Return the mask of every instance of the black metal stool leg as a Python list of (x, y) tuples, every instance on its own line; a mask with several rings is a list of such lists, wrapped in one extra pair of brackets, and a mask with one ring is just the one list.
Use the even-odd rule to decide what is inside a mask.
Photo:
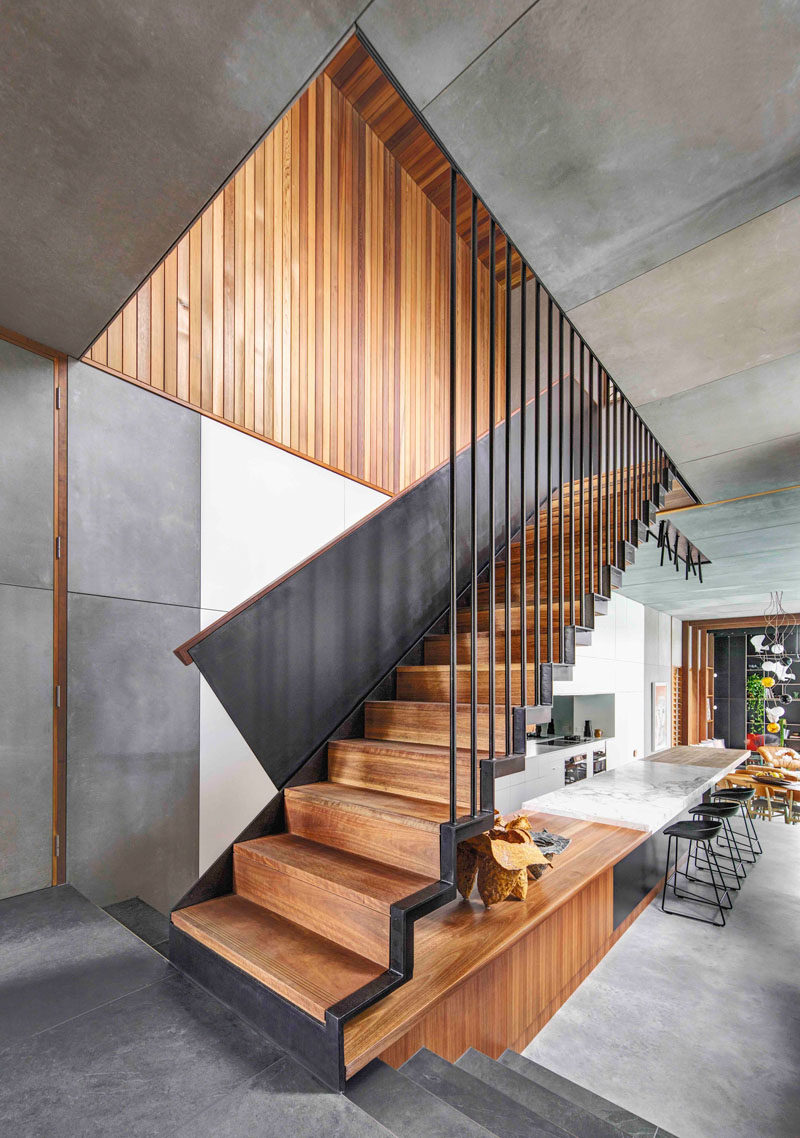
[(750, 832), (752, 841), (755, 845), (755, 851), (758, 856), (764, 852), (757, 834), (754, 818), (750, 815), (749, 811), (745, 808), (746, 825), (749, 825)]

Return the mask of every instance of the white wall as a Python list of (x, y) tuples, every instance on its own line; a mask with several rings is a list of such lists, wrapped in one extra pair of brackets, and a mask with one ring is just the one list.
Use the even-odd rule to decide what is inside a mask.
[[(680, 642), (680, 622), (615, 592), (610, 601), (608, 614), (597, 618), (591, 645), (577, 647), (572, 681), (555, 682), (554, 695), (580, 695), (611, 693), (615, 696), (615, 739), (608, 743), (608, 768), (650, 755), (650, 718), (651, 682), (659, 680), (667, 682), (671, 699), (671, 666), (680, 662), (674, 658), (674, 641)], [(678, 635), (674, 635), (673, 624), (678, 625)]]
[[(388, 496), (203, 416), (201, 431), (201, 584), (202, 626), (206, 625), (307, 558), (382, 503)], [(200, 795), (199, 868), (202, 873), (244, 828), (275, 793), (274, 786), (204, 680), (200, 684)]]

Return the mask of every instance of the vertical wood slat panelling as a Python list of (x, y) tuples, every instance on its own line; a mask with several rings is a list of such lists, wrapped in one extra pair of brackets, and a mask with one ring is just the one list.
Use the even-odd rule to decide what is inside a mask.
[[(435, 205), (327, 75), (320, 76), (296, 102), (91, 347), (86, 359), (388, 492), (398, 492), (445, 460), (448, 446), (448, 223)], [(458, 249), (459, 323), (459, 444), (469, 440), (469, 248), (463, 242)], [(479, 376), (487, 387), (489, 275), (484, 265), (479, 266)], [(504, 302), (497, 298), (498, 408), (504, 406)], [(483, 396), (479, 431), (488, 429), (488, 407)]]

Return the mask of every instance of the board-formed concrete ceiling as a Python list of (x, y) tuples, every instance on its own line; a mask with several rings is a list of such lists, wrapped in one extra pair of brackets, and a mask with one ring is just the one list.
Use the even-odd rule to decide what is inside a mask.
[[(4, 62), (0, 77), (3, 176), (0, 180), (0, 324), (76, 354), (95, 337), (201, 208), (356, 23), (555, 295), (571, 314), (703, 499), (733, 498), (800, 482), (800, 400), (796, 396), (800, 351), (800, 133), (796, 126), (800, 87), (800, 2), (793, 0), (534, 0), (241, 0), (152, 0), (128, 5), (119, 0), (11, 0), (0, 7)], [(742, 555), (755, 553), (764, 536), (756, 525), (742, 533)], [(762, 603), (742, 587), (731, 603), (747, 614)]]

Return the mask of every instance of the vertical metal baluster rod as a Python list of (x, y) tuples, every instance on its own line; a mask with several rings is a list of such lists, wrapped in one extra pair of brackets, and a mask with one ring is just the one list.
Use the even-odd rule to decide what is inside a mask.
[(559, 503), (559, 525), (557, 591), (558, 619), (558, 641), (559, 661), (564, 663), (564, 604), (565, 582), (565, 505), (564, 480), (564, 317), (559, 309), (558, 358), (558, 481)]
[(611, 552), (612, 544), (611, 519), (611, 419), (610, 382), (606, 373), (602, 370), (604, 401), (605, 467), (605, 527), (606, 549), (606, 563), (609, 567), (612, 562)]
[(585, 614), (586, 594), (586, 579), (585, 516), (585, 457), (586, 435), (586, 402), (585, 379), (585, 346), (581, 338), (579, 345), (580, 357), (579, 377), (580, 387), (580, 404), (579, 408), (580, 422), (579, 463), (579, 507), (580, 511), (579, 538), (580, 556), (579, 579), (580, 624), (586, 626)]
[(541, 493), (541, 323), (540, 315), (541, 303), (541, 284), (536, 278), (535, 287), (535, 317), (534, 328), (535, 350), (534, 369), (535, 391), (534, 424), (534, 512), (535, 516), (534, 529), (534, 587), (533, 591), (534, 603), (534, 704), (539, 705), (541, 701), (541, 613), (541, 546), (540, 527)]
[(512, 283), (511, 246), (507, 237), (505, 243), (505, 473), (505, 551), (504, 574), (504, 687), (506, 754), (512, 754), (511, 674), (512, 668), (510, 618), (511, 620), (512, 514), (511, 473), (511, 432), (512, 410), (511, 357), (511, 339), (512, 309), (511, 305)]
[(521, 284), (520, 289), (521, 317), (520, 322), (520, 706), (527, 707), (527, 471), (526, 467), (527, 459), (526, 445), (527, 441), (527, 268), (524, 260), (520, 255)]
[(457, 810), (457, 639), (457, 504), (456, 481), (457, 439), (457, 327), (456, 316), (457, 294), (457, 233), (456, 229), (457, 175), (455, 170), (451, 168), (450, 207), (450, 304), (449, 370), (450, 452), (449, 457), (450, 493), (449, 510), (450, 596), (450, 777), (449, 793), (450, 823), (455, 822)]
[(619, 432), (618, 428), (619, 418), (619, 402), (617, 398), (617, 386), (613, 380), (609, 380), (611, 391), (611, 453), (613, 457), (613, 529), (612, 560), (617, 565), (619, 561)]
[[(489, 452), (488, 456), (489, 472), (488, 486), (489, 504), (488, 524), (490, 547), (489, 574), (490, 613), (488, 646), (489, 650), (489, 758), (493, 760), (495, 753), (496, 706), (496, 574), (495, 459), (496, 408), (496, 234), (495, 220), (491, 218), (489, 227), (490, 245), (489, 285), (490, 293), (489, 322), (489, 369), (488, 390)], [(485, 808), (488, 804), (481, 801), (481, 807)]]
[(547, 572), (546, 591), (546, 620), (547, 654), (548, 662), (553, 662), (553, 625), (552, 616), (553, 594), (553, 551), (552, 534), (553, 512), (553, 401), (552, 397), (553, 341), (553, 328), (554, 304), (552, 297), (548, 297), (547, 404), (547, 530), (546, 537), (547, 547), (546, 568)]
[(470, 410), (470, 556), (471, 567), (470, 588), (470, 753), (470, 812), (473, 817), (477, 812), (477, 605), (478, 547), (477, 456), (477, 420), (478, 416), (477, 379), (477, 287), (478, 265), (477, 242), (477, 195), (471, 194), (471, 225), (470, 372), (471, 401)]
[(594, 443), (595, 438), (594, 423), (595, 419), (594, 406), (594, 369), (593, 356), (588, 352), (588, 463), (589, 491), (589, 535), (588, 564), (589, 574), (588, 591), (590, 595), (595, 593), (595, 487), (597, 483), (597, 493), (599, 498), (599, 461), (595, 464), (595, 456)]
[(576, 378), (575, 373), (575, 338), (574, 329), (570, 326), (569, 353), (569, 375), (570, 379), (569, 396), (569, 513), (570, 520), (569, 529), (569, 595), (570, 611), (569, 622), (571, 626), (579, 623), (576, 615), (575, 600), (575, 517), (576, 497), (575, 474), (575, 433), (574, 410), (575, 400), (574, 395)]

